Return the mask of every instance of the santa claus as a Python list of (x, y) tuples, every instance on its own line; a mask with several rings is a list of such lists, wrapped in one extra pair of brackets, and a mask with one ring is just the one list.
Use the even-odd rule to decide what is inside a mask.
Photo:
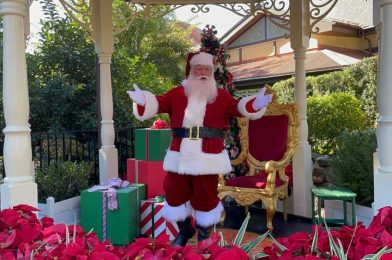
[[(229, 92), (217, 87), (214, 77), (214, 56), (205, 52), (197, 52), (188, 55), (186, 71), (186, 78), (181, 85), (177, 86), (160, 96), (156, 96), (150, 92), (141, 90), (134, 84), (135, 91), (127, 91), (133, 102), (133, 111), (136, 118), (140, 120), (149, 119), (158, 113), (168, 113), (170, 118), (170, 124), (172, 131), (172, 139), (170, 147), (164, 159), (164, 168), (168, 173), (164, 181), (165, 198), (164, 215), (167, 221), (176, 222), (179, 228), (179, 234), (171, 244), (185, 246), (188, 240), (198, 231), (198, 240), (200, 241), (209, 237), (210, 230), (213, 225), (219, 222), (223, 207), (217, 195), (218, 175), (227, 173), (232, 170), (228, 153), (224, 148), (224, 132), (228, 126), (229, 118), (235, 116), (245, 116), (251, 119), (260, 119), (265, 112), (266, 107), (271, 101), (272, 95), (264, 95), (265, 89), (263, 89), (256, 95), (245, 97), (238, 101), (231, 96)], [(191, 215), (196, 219), (196, 230), (191, 223)]]

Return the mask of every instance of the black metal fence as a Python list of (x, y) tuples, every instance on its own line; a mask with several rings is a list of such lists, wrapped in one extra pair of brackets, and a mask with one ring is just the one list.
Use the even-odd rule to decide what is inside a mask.
[[(81, 161), (90, 162), (94, 165), (90, 178), (91, 183), (98, 183), (99, 179), (99, 163), (98, 130), (84, 130), (84, 131), (50, 132), (44, 132), (32, 133), (32, 151), (34, 163), (36, 168), (44, 168), (54, 161), (70, 161), (79, 162)], [(134, 157), (134, 128), (115, 129), (115, 145), (118, 151), (118, 167), (120, 178), (126, 173), (126, 159)], [(0, 167), (4, 177), (5, 177), (3, 162), (2, 151), (4, 139), (2, 135), (0, 139), (1, 150)]]

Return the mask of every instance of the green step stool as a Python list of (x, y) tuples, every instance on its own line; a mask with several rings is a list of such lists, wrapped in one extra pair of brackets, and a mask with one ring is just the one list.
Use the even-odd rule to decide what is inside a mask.
[[(351, 224), (354, 225), (356, 224), (355, 199), (357, 194), (350, 190), (346, 188), (340, 187), (315, 187), (311, 189), (312, 201), (312, 219), (313, 223), (320, 224), (324, 223), (321, 217), (316, 218), (316, 213), (317, 211), (317, 216), (321, 216), (321, 206), (323, 201), (328, 200), (338, 200), (343, 202), (343, 213), (344, 219), (325, 219), (326, 223), (341, 224), (348, 225), (347, 216), (347, 202), (351, 202), (352, 206), (352, 217)], [(317, 199), (317, 202), (314, 200)]]

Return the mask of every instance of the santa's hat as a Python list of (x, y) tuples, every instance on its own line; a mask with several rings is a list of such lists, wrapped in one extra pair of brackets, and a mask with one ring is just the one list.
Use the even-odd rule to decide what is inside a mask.
[(186, 79), (189, 76), (191, 68), (192, 67), (196, 65), (202, 65), (214, 67), (214, 56), (208, 53), (204, 52), (196, 52), (194, 53), (189, 53), (187, 58), (186, 71)]

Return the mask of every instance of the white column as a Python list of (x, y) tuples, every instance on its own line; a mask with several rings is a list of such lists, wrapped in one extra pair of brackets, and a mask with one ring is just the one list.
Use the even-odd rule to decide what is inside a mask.
[(28, 123), (29, 111), (29, 103), (25, 54), (25, 29), (24, 19), (26, 16), (26, 7), (27, 1), (23, 0), (0, 0), (0, 13), (3, 17), (3, 105), (6, 126), (3, 131), (5, 135), (4, 150), (4, 164), (6, 176), (4, 182), (1, 186), (1, 209), (8, 208), (18, 204), (26, 204), (37, 207), (38, 203), (38, 199), (37, 186), (34, 180), (32, 158), (30, 127)]
[(392, 43), (392, 0), (380, 0), (380, 15), (381, 23), (379, 27), (380, 40), (379, 43), (379, 70), (378, 93), (378, 108), (379, 114), (377, 132), (378, 156), (379, 164), (374, 173), (374, 206), (375, 214), (382, 207), (392, 205), (392, 189), (390, 188), (392, 184), (392, 105), (390, 100), (392, 99), (392, 74), (390, 71), (392, 67), (392, 51), (391, 47)]
[(113, 103), (111, 79), (111, 73), (110, 69), (111, 65), (111, 56), (114, 48), (113, 39), (112, 3), (112, 0), (92, 0), (91, 2), (93, 14), (93, 32), (95, 44), (95, 50), (99, 58), (100, 84), (100, 103), (102, 120), (101, 123), (101, 137), (102, 145), (99, 151), (99, 161), (100, 181), (101, 183), (110, 178), (118, 177), (118, 152), (114, 145), (115, 135), (113, 116)]
[(305, 81), (306, 73), (305, 67), (306, 51), (309, 44), (309, 2), (306, 0), (301, 0), (302, 5), (296, 0), (290, 0), (290, 16), (291, 46), (294, 51), (295, 63), (295, 102), (298, 107), (300, 122), (298, 141), (293, 160), (293, 198), (294, 204), (293, 213), (300, 216), (311, 217), (311, 201), (310, 190), (312, 183), (312, 173), (311, 148), (308, 142), (307, 106), (306, 85)]

